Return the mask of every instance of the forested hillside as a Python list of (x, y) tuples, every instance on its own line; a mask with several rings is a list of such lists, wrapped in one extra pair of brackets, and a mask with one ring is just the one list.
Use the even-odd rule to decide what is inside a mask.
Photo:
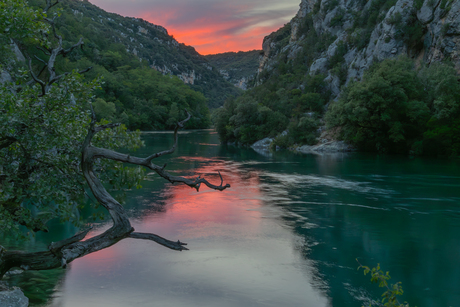
[(205, 56), (209, 63), (218, 69), (220, 73), (224, 76), (224, 78), (239, 88), (246, 90), (246, 89), (254, 86), (255, 78), (258, 72), (259, 64), (259, 59), (262, 53), (261, 49), (245, 52), (230, 52)]
[(223, 108), (214, 113), (214, 118), (222, 140), (250, 144), (265, 137), (275, 137), (274, 145), (286, 147), (330, 141), (331, 137), (345, 140), (364, 150), (373, 151), (456, 156), (460, 153), (459, 127), (460, 105), (458, 74), (460, 69), (459, 46), (460, 30), (457, 16), (460, 11), (460, 2), (445, 0), (375, 0), (371, 1), (313, 0), (302, 0), (298, 14), (289, 23), (264, 39), (260, 71), (255, 82), (259, 85), (240, 98), (228, 100)]
[[(193, 118), (188, 124), (188, 128), (205, 128), (210, 124), (208, 107), (213, 108), (220, 106), (228, 95), (238, 96), (239, 90), (223, 78), (215, 68), (211, 66), (205, 58), (197, 53), (194, 48), (177, 42), (163, 27), (154, 25), (140, 19), (123, 17), (112, 13), (108, 13), (86, 1), (71, 0), (60, 3), (60, 15), (56, 20), (56, 30), (63, 38), (64, 46), (69, 47), (79, 38), (83, 38), (84, 46), (76, 50), (63, 61), (58, 62), (56, 66), (60, 71), (81, 70), (91, 66), (92, 69), (84, 75), (87, 80), (102, 76), (102, 89), (96, 92), (95, 108), (98, 116), (123, 123), (132, 129), (170, 129), (179, 117), (183, 117), (186, 108), (193, 113)], [(32, 57), (34, 66), (40, 68), (41, 62), (34, 56), (48, 56), (35, 48), (30, 48), (27, 53)], [(38, 7), (43, 4), (41, 0), (31, 0), (30, 5)]]

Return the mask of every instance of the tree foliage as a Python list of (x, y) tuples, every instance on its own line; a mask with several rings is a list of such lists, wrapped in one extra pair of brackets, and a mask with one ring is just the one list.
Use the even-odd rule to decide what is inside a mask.
[(457, 135), (459, 119), (460, 87), (455, 70), (446, 64), (434, 64), (417, 71), (412, 60), (405, 57), (400, 57), (375, 64), (365, 75), (362, 82), (351, 83), (343, 92), (339, 100), (330, 106), (326, 117), (329, 127), (340, 126), (342, 130), (342, 137), (346, 140), (352, 142), (362, 149), (372, 151), (399, 153), (430, 154), (441, 155), (458, 155), (458, 149), (459, 143)]
[[(172, 75), (178, 76), (184, 73), (195, 74), (194, 84), (189, 84), (183, 87), (200, 92), (206, 97), (206, 103), (208, 107), (213, 108), (221, 106), (228, 95), (238, 95), (241, 91), (228, 82), (225, 81), (216, 69), (210, 70), (208, 61), (196, 52), (194, 48), (177, 42), (164, 28), (149, 23), (141, 19), (125, 17), (119, 15), (106, 12), (86, 1), (68, 0), (61, 3), (61, 16), (56, 22), (56, 26), (63, 37), (64, 45), (71, 44), (75, 38), (83, 37), (85, 43), (84, 48), (76, 51), (57, 65), (68, 71), (76, 68), (93, 66), (94, 72), (87, 75), (88, 80), (92, 80), (97, 73), (107, 77), (107, 86), (102, 85), (105, 93), (97, 92), (98, 97), (117, 104), (117, 115), (120, 115), (129, 108), (128, 104), (130, 97), (119, 95), (123, 91), (131, 91), (130, 95), (141, 100), (148, 99), (141, 93), (137, 93), (129, 86), (134, 83), (125, 84), (121, 82), (116, 82), (109, 86), (109, 82), (120, 79), (117, 73), (120, 69), (125, 71), (135, 70), (139, 68), (149, 68), (158, 69), (159, 73), (168, 75), (161, 81), (167, 83)], [(29, 0), (31, 6), (41, 6), (41, 0)], [(115, 85), (119, 90), (111, 91)], [(128, 74), (123, 78), (129, 78)]]
[(391, 277), (388, 271), (387, 272), (383, 272), (380, 267), (380, 264), (373, 268), (369, 268), (368, 266), (364, 266), (360, 264), (358, 270), (363, 268), (364, 275), (371, 274), (371, 283), (376, 283), (382, 288), (387, 289), (382, 295), (381, 303), (373, 304), (373, 302), (369, 303), (368, 307), (376, 306), (395, 307), (409, 307), (409, 304), (406, 302), (401, 304), (398, 300), (398, 296), (400, 296), (403, 294), (403, 290), (401, 286), (401, 282), (389, 285), (388, 281)]
[(19, 41), (31, 41), (35, 43), (41, 38), (41, 34), (46, 33), (48, 29), (47, 25), (43, 23), (37, 23), (36, 20), (44, 17), (45, 16), (41, 11), (31, 8), (27, 5), (27, 1), (21, 0), (0, 0), (0, 64), (8, 64), (8, 58), (12, 57), (11, 42), (12, 40)]
[[(49, 73), (43, 73), (41, 79), (32, 71), (22, 70), (9, 71), (14, 82), (0, 84), (0, 171), (0, 221), (3, 226), (0, 231), (18, 230), (18, 225), (23, 225), (34, 231), (46, 230), (46, 222), (54, 217), (79, 223), (79, 219), (77, 207), (81, 206), (85, 191), (85, 182), (80, 170), (81, 147), (89, 126), (90, 118), (90, 103), (94, 100), (93, 91), (99, 87), (96, 81), (84, 82), (83, 77), (77, 72), (65, 72), (55, 78)], [(121, 126), (113, 130), (102, 133), (95, 139), (95, 143), (111, 148), (125, 147), (135, 149), (142, 145), (138, 133), (128, 133), (126, 127)], [(39, 14), (35, 10), (29, 9), (24, 5), (23, 18), (30, 21), (29, 33), (19, 37), (12, 35), (7, 38), (20, 45), (24, 38), (41, 38), (50, 26), (45, 13)], [(110, 162), (100, 164), (98, 170), (108, 178), (111, 174), (134, 173), (121, 165)], [(60, 43), (57, 33), (53, 40), (49, 34), (50, 40), (41, 41), (41, 47), (45, 50), (58, 50)], [(140, 176), (127, 176), (113, 184), (119, 185), (126, 183), (135, 184), (140, 178), (141, 173), (136, 174)], [(14, 9), (8, 10), (9, 6), (17, 7), (18, 2), (3, 1), (6, 11), (16, 15), (8, 16), (13, 19), (17, 16)], [(52, 56), (48, 55), (43, 61), (49, 69), (55, 72), (51, 62)]]
[[(176, 123), (174, 131), (174, 144), (172, 148), (143, 157), (139, 157), (115, 151), (119, 147), (134, 149), (142, 145), (138, 132), (128, 134), (125, 127), (102, 120), (98, 124), (94, 111), (89, 112), (90, 103), (95, 97), (91, 94), (97, 86), (97, 82), (85, 83), (78, 72), (57, 72), (55, 65), (57, 56), (66, 56), (83, 44), (82, 40), (67, 49), (63, 48), (63, 40), (56, 30), (55, 19), (44, 16), (43, 21), (50, 25), (53, 39), (52, 44), (40, 46), (46, 58), (37, 58), (45, 67), (36, 75), (29, 59), (29, 70), (32, 80), (24, 84), (25, 74), (13, 75), (16, 83), (4, 84), (0, 87), (0, 119), (3, 124), (0, 130), (0, 219), (3, 227), (0, 231), (7, 232), (19, 224), (35, 231), (46, 230), (46, 222), (52, 218), (79, 221), (76, 208), (81, 206), (86, 187), (100, 205), (106, 209), (112, 219), (113, 226), (92, 238), (85, 238), (91, 229), (86, 229), (69, 238), (50, 244), (47, 250), (38, 252), (10, 251), (0, 246), (0, 280), (11, 268), (20, 267), (26, 270), (46, 270), (62, 267), (76, 259), (111, 246), (126, 238), (150, 240), (176, 251), (187, 250), (184, 242), (167, 240), (155, 234), (135, 232), (125, 209), (107, 190), (106, 186), (111, 185), (117, 188), (139, 182), (142, 172), (124, 167), (124, 163), (149, 169), (170, 182), (185, 184), (197, 190), (203, 185), (221, 191), (230, 188), (229, 184), (224, 185), (220, 173), (221, 185), (215, 185), (200, 176), (194, 179), (173, 175), (166, 170), (166, 165), (160, 166), (152, 162), (155, 158), (174, 153), (178, 143), (178, 131), (192, 116), (186, 111), (186, 118)], [(172, 102), (169, 117), (175, 119), (181, 116), (179, 103)], [(96, 107), (110, 113), (113, 106), (99, 100)], [(60, 1), (46, 0), (45, 13)]]

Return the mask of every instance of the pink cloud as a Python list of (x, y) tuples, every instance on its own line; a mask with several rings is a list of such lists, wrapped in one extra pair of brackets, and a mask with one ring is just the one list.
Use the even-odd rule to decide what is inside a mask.
[(123, 0), (90, 0), (91, 2), (108, 11), (117, 13), (124, 16), (137, 17), (142, 18), (152, 23), (163, 26), (180, 42), (195, 47), (200, 54), (211, 54), (232, 51), (245, 51), (257, 49), (261, 49), (263, 37), (278, 29), (291, 19), (297, 11), (300, 0), (285, 0), (281, 2), (277, 0), (235, 0), (231, 1), (217, 0), (196, 0), (192, 1), (180, 0), (133, 0), (129, 1)]

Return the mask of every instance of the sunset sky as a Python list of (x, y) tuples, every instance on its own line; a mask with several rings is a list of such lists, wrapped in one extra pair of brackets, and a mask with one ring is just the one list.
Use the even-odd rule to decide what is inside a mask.
[(299, 9), (300, 0), (176, 0), (88, 0), (92, 3), (107, 11), (119, 14), (123, 16), (142, 18), (150, 22), (164, 27), (180, 42), (195, 47), (198, 52), (204, 55), (233, 51), (246, 51), (262, 48), (263, 37), (278, 29), (293, 18)]

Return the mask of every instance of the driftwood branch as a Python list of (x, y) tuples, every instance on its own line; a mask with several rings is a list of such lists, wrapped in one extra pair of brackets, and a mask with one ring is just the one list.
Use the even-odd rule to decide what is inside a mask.
[(186, 115), (187, 113), (187, 118), (177, 124), (174, 131), (174, 143), (172, 148), (168, 150), (163, 151), (158, 153), (156, 153), (146, 158), (149, 162), (154, 159), (160, 157), (164, 155), (171, 154), (174, 152), (177, 146), (178, 138), (178, 131), (179, 129), (184, 127), (184, 125), (191, 117), (190, 113), (185, 109)]
[(168, 240), (157, 235), (149, 233), (142, 233), (134, 232), (129, 235), (129, 238), (148, 240), (154, 241), (155, 242), (159, 244), (174, 250), (182, 251), (183, 250), (187, 250), (189, 249), (183, 246), (188, 244), (178, 241), (176, 242)]

